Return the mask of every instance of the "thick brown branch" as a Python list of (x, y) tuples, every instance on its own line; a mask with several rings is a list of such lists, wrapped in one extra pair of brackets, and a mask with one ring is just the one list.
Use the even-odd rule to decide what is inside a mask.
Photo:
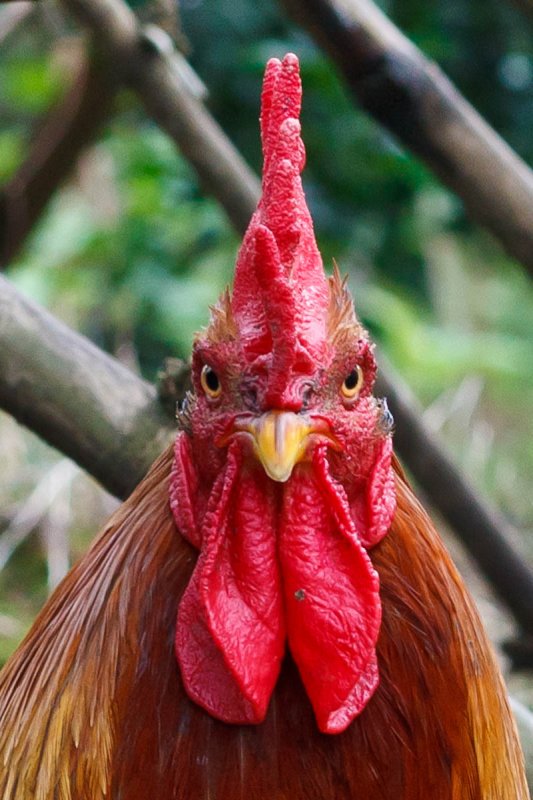
[(49, 113), (39, 128), (28, 157), (13, 177), (0, 191), (0, 267), (5, 267), (18, 253), (50, 198), (58, 186), (70, 173), (80, 153), (95, 137), (109, 115), (117, 87), (113, 72), (107, 63), (99, 57), (83, 54), (78, 74), (66, 95)]
[(122, 498), (128, 495), (166, 444), (173, 425), (159, 405), (154, 388), (87, 340), (26, 299), (4, 278), (0, 276), (0, 406), (52, 445), (73, 459), (101, 482), (107, 490)]
[(219, 200), (236, 229), (241, 233), (246, 228), (259, 195), (259, 183), (248, 166), (200, 101), (191, 93), (170, 39), (161, 31), (157, 38), (141, 29), (134, 14), (122, 0), (62, 0), (63, 6), (90, 28), (104, 53), (113, 61), (123, 80), (139, 94), (148, 112), (175, 141), (183, 154), (196, 170), (202, 186)]
[(338, 65), (350, 88), (364, 108), (389, 129), (409, 148), (424, 160), (440, 179), (462, 198), (469, 213), (491, 231), (502, 243), (509, 253), (533, 272), (533, 173), (458, 92), (436, 65), (428, 60), (382, 13), (370, 0), (283, 0), (284, 7), (307, 29)]

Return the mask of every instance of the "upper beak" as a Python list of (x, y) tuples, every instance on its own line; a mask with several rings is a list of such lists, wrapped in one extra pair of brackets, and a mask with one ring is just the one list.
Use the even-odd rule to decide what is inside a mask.
[(241, 422), (237, 420), (234, 426), (234, 432), (244, 432), (251, 435), (255, 453), (270, 478), (279, 482), (287, 482), (295, 465), (304, 459), (311, 435), (317, 434), (327, 437), (334, 446), (338, 444), (330, 432), (329, 426), (322, 418), (313, 418), (287, 411), (273, 410), (255, 418), (248, 417)]

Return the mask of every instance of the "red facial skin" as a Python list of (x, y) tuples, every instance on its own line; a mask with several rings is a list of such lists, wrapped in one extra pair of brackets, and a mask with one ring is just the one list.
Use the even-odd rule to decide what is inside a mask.
[[(290, 55), (268, 64), (264, 85), (261, 122), (265, 163), (262, 200), (253, 218), (239, 254), (232, 300), (224, 297), (204, 335), (196, 340), (193, 353), (193, 390), (182, 413), (171, 483), (171, 504), (180, 533), (201, 551), (197, 565), (179, 606), (175, 647), (186, 691), (192, 699), (216, 717), (231, 723), (261, 723), (280, 670), (287, 642), (313, 706), (320, 730), (328, 734), (342, 731), (369, 701), (379, 681), (375, 650), (381, 617), (378, 577), (366, 551), (387, 533), (395, 508), (390, 429), (380, 404), (371, 396), (376, 370), (371, 348), (338, 277), (326, 281), (299, 178), (304, 158), (297, 119), (301, 92), (296, 58)], [(330, 435), (310, 434), (303, 457), (284, 484), (268, 477), (254, 453), (249, 433), (235, 433), (235, 421), (255, 418), (272, 410), (298, 413)], [(363, 372), (360, 390), (353, 399), (346, 398), (342, 384), (356, 366)], [(206, 364), (217, 374), (221, 391), (214, 397), (202, 386), (201, 372)]]
[[(331, 733), (342, 731), (370, 698), (379, 681), (374, 652), (380, 621), (378, 578), (364, 549), (378, 542), (389, 528), (395, 504), (390, 461), (390, 434), (383, 430), (381, 409), (371, 394), (371, 382), (366, 383), (355, 403), (345, 403), (341, 391), (344, 378), (358, 362), (372, 379), (373, 360), (366, 343), (356, 342), (347, 354), (338, 354), (327, 370), (288, 379), (306, 414), (326, 420), (340, 447), (338, 451), (311, 437), (304, 462), (296, 465), (288, 482), (279, 484), (266, 476), (246, 438), (238, 436), (218, 447), (236, 418), (255, 409), (248, 391), (253, 379), (256, 415), (268, 409), (260, 399), (265, 393), (265, 376), (237, 375), (222, 364), (234, 365), (235, 351), (207, 353), (199, 346), (194, 366), (195, 395), (189, 399), (184, 432), (178, 436), (171, 494), (178, 528), (201, 552), (196, 571), (181, 604), (178, 619), (177, 651), (186, 688), (193, 699), (217, 717), (236, 724), (262, 721), (285, 653), (285, 636), (314, 706), (320, 730)], [(210, 400), (200, 388), (200, 372), (204, 362), (215, 368), (223, 389), (217, 401)]]

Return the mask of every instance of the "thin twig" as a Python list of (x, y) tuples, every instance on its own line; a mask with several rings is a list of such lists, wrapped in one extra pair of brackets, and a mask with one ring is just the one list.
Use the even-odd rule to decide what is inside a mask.
[(50, 508), (57, 500), (60, 494), (69, 486), (78, 470), (76, 466), (66, 459), (61, 459), (51, 470), (47, 472), (35, 488), (28, 499), (24, 502), (12, 520), (9, 526), (0, 536), (0, 571), (4, 568), (16, 548), (21, 544), (47, 513)]
[(39, 126), (29, 154), (24, 163), (0, 192), (0, 267), (6, 267), (20, 250), (55, 190), (70, 173), (81, 151), (94, 139), (110, 113), (112, 102), (118, 87), (114, 73), (107, 62), (99, 56), (82, 51), (78, 73), (66, 95), (48, 114), (43, 123)]
[(58, 495), (56, 500), (49, 508), (40, 526), (40, 534), (45, 546), (47, 567), (47, 582), (50, 595), (70, 569), (69, 543), (69, 530), (72, 524), (71, 503), (71, 487), (67, 486), (64, 492)]
[(4, 614), (0, 614), (0, 637), (20, 637), (24, 629), (19, 620), (9, 615)]
[(528, 167), (459, 93), (435, 63), (429, 61), (393, 24), (371, 0), (283, 0), (283, 4), (299, 24), (305, 27), (335, 62), (361, 105), (425, 162), (441, 180), (462, 198), (469, 213), (497, 237), (509, 253), (533, 272), (533, 173)]

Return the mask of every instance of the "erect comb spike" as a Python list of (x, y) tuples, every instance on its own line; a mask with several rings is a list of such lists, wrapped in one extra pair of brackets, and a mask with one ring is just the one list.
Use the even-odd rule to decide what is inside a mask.
[(287, 361), (285, 359), (276, 359), (276, 355), (280, 353), (280, 348), (286, 351), (285, 344), (290, 344), (290, 351), (294, 349), (297, 335), (295, 314), (296, 310), (292, 295), (291, 289), (284, 272), (277, 243), (270, 229), (264, 225), (258, 225), (255, 231), (255, 268), (263, 295), (263, 303), (269, 320), (273, 346), (273, 363), (277, 360)]
[[(272, 355), (270, 369), (289, 377), (293, 368), (301, 369), (306, 360), (310, 364), (327, 346), (325, 332), (329, 293), (320, 255), (315, 240), (312, 222), (305, 200), (300, 176), (305, 160), (305, 149), (301, 139), (299, 118), (302, 93), (297, 56), (288, 53), (281, 62), (273, 58), (267, 65), (263, 86), (261, 113), (261, 128), (264, 162), (261, 200), (252, 218), (237, 261), (232, 308), (248, 354), (266, 355), (270, 346)], [(291, 347), (281, 346), (277, 330), (293, 340)], [(281, 366), (276, 363), (280, 358), (284, 362)]]
[(275, 234), (280, 254), (281, 262), (289, 275), (301, 234), (300, 217), (298, 213), (300, 204), (294, 190), (295, 177), (293, 164), (287, 158), (277, 162), (275, 172), (271, 171), (271, 179), (265, 188), (263, 198), (263, 221)]
[(270, 349), (272, 342), (260, 281), (255, 266), (256, 262), (255, 249), (256, 251), (257, 210), (244, 237), (237, 259), (232, 301), (232, 309), (234, 318), (237, 323), (245, 352), (250, 351), (258, 355), (266, 352)]
[(265, 179), (268, 175), (268, 168), (272, 157), (279, 144), (279, 132), (284, 122), (289, 119), (299, 119), (301, 106), (302, 89), (299, 71), (298, 59), (294, 54), (288, 53), (281, 63), (275, 58), (268, 62), (263, 85), (261, 104), (261, 129), (264, 163), (263, 174)]
[(266, 154), (268, 146), (268, 134), (270, 126), (270, 114), (272, 107), (272, 103), (275, 90), (281, 68), (281, 60), (274, 58), (268, 61), (266, 68), (262, 86), (260, 122), (262, 148), (264, 161), (266, 161)]

